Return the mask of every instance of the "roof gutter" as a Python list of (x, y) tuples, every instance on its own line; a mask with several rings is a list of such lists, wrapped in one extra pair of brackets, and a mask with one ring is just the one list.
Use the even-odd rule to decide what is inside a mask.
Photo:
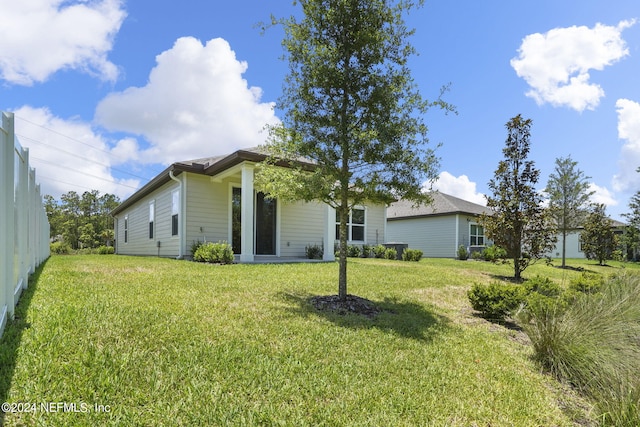
[(182, 179), (178, 179), (173, 173), (173, 169), (169, 169), (169, 175), (170, 179), (175, 181), (179, 183), (179, 200), (180, 198), (179, 207), (178, 217), (179, 233), (179, 254), (177, 259), (184, 259), (185, 253), (185, 244), (186, 238), (185, 234), (186, 228), (186, 219), (185, 215), (186, 207), (185, 187), (184, 182), (185, 174), (182, 174)]

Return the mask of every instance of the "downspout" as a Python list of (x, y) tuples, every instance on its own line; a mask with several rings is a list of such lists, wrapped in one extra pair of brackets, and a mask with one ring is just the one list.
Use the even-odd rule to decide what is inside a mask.
[(184, 214), (184, 205), (183, 201), (185, 198), (184, 191), (184, 187), (183, 180), (175, 177), (172, 169), (169, 172), (169, 177), (173, 180), (179, 183), (179, 194), (180, 198), (179, 207), (178, 217), (179, 237), (179, 254), (177, 259), (183, 259), (185, 250), (185, 241), (186, 237), (183, 231), (185, 228), (182, 226), (185, 222), (186, 218)]

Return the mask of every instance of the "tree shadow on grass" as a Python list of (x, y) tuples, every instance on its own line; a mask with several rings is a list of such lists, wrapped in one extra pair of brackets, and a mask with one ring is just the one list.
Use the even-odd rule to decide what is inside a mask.
[(431, 341), (435, 335), (440, 333), (448, 327), (449, 319), (436, 313), (419, 303), (391, 298), (386, 298), (381, 301), (371, 301), (349, 295), (350, 297), (362, 300), (369, 308), (359, 313), (329, 305), (318, 304), (318, 300), (328, 301), (338, 296), (330, 296), (300, 295), (282, 292), (279, 297), (292, 304), (286, 309), (293, 313), (305, 317), (318, 317), (326, 319), (341, 327), (353, 329), (377, 329), (404, 337), (422, 341)]
[[(29, 278), (28, 283), (28, 288), (22, 292), (19, 302), (16, 307), (14, 319), (8, 321), (4, 331), (0, 340), (0, 402), (16, 403), (8, 400), (8, 396), (11, 385), (16, 363), (16, 359), (21, 341), (23, 332), (31, 326), (26, 320), (26, 315), (32, 299), (38, 285), (40, 275), (48, 260), (45, 260), (34, 272)], [(4, 411), (0, 411), (0, 425), (4, 425), (5, 414)]]

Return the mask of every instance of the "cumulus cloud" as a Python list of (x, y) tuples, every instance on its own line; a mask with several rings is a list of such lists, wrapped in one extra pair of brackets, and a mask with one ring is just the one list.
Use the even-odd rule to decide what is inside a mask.
[(640, 103), (625, 99), (619, 99), (616, 104), (618, 116), (618, 138), (624, 141), (621, 151), (619, 166), (619, 172), (613, 177), (613, 186), (616, 191), (637, 191), (640, 187), (640, 175), (637, 170), (640, 165)]
[(433, 189), (477, 204), (486, 205), (486, 199), (484, 194), (477, 192), (476, 187), (476, 183), (469, 180), (468, 176), (464, 175), (457, 177), (446, 171), (440, 173), (438, 180), (433, 183)]
[(123, 9), (123, 0), (84, 1), (80, 0), (32, 0), (26, 1), (0, 0), (0, 8), (2, 15), (0, 22), (0, 78), (12, 84), (29, 86), (36, 82), (42, 82), (55, 72), (62, 69), (73, 69), (88, 73), (107, 81), (113, 81), (117, 78), (118, 70), (114, 64), (107, 60), (107, 54), (112, 48), (115, 35), (118, 31), (126, 15)]
[(594, 193), (591, 197), (591, 202), (605, 205), (610, 207), (618, 205), (618, 202), (615, 197), (613, 193), (605, 187), (598, 186), (594, 183), (590, 183), (589, 186), (588, 191), (593, 191)]
[(605, 66), (609, 66), (630, 54), (621, 32), (635, 24), (635, 20), (621, 21), (617, 26), (609, 26), (598, 23), (592, 28), (577, 26), (553, 29), (544, 34), (536, 33), (525, 36), (518, 51), (520, 55), (510, 61), (518, 76), (524, 78), (531, 88), (526, 94), (540, 104), (549, 103), (555, 106), (566, 106), (580, 112), (586, 109), (592, 110), (596, 108), (604, 94), (602, 87), (590, 81), (590, 70), (602, 70)]
[(250, 87), (242, 77), (248, 66), (246, 62), (237, 60), (235, 53), (224, 39), (212, 39), (204, 45), (196, 38), (186, 37), (177, 40), (172, 48), (156, 56), (157, 65), (151, 72), (146, 86), (129, 88), (122, 92), (110, 94), (98, 104), (96, 111), (96, 120), (108, 129), (127, 132), (143, 136), (151, 145), (138, 155), (139, 160), (150, 163), (171, 163), (177, 161), (222, 154), (264, 143), (266, 138), (265, 125), (279, 123), (274, 111), (274, 104), (261, 102), (261, 88)]
[[(95, 189), (103, 193), (111, 193), (123, 198), (131, 194), (139, 187), (142, 180), (134, 177), (114, 178), (112, 168), (114, 162), (108, 142), (102, 136), (95, 133), (89, 124), (76, 120), (64, 120), (53, 115), (48, 109), (24, 106), (15, 111), (15, 131), (19, 141), (23, 147), (29, 148), (30, 163), (36, 170), (37, 181), (41, 186), (41, 193), (51, 195), (57, 198), (62, 194), (72, 190), (81, 193)], [(128, 141), (117, 145), (127, 145)]]

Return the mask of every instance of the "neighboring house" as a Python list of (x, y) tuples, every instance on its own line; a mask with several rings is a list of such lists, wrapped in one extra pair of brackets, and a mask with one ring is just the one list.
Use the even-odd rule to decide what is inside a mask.
[[(582, 245), (580, 241), (580, 236), (583, 229), (582, 227), (569, 231), (566, 237), (566, 258), (586, 258), (585, 254), (582, 250)], [(558, 232), (556, 247), (545, 255), (554, 258), (562, 258), (562, 234)], [(620, 239), (624, 231), (626, 224), (619, 221), (612, 220), (612, 228), (614, 228), (614, 232)]]
[(413, 202), (402, 200), (391, 204), (387, 210), (387, 230), (386, 237), (389, 242), (405, 243), (411, 248), (422, 250), (425, 257), (456, 258), (458, 247), (462, 245), (470, 251), (482, 250), (488, 243), (484, 233), (484, 229), (478, 222), (478, 217), (489, 209), (484, 206), (439, 192), (432, 192), (433, 203), (425, 206), (414, 207)]
[[(228, 241), (241, 262), (251, 262), (263, 259), (305, 257), (305, 246), (314, 244), (324, 246), (324, 260), (333, 260), (336, 237), (336, 217), (335, 210), (319, 202), (282, 203), (278, 200), (268, 198), (261, 192), (254, 190), (254, 169), (256, 164), (267, 158), (259, 149), (238, 150), (230, 155), (174, 163), (126, 200), (111, 213), (115, 219), (116, 253), (121, 254), (171, 257), (180, 258), (191, 257), (191, 245), (197, 241)], [(386, 221), (384, 204), (355, 207), (350, 215), (349, 230), (349, 244), (370, 244), (383, 243)], [(299, 164), (313, 169), (314, 164), (300, 160)]]

